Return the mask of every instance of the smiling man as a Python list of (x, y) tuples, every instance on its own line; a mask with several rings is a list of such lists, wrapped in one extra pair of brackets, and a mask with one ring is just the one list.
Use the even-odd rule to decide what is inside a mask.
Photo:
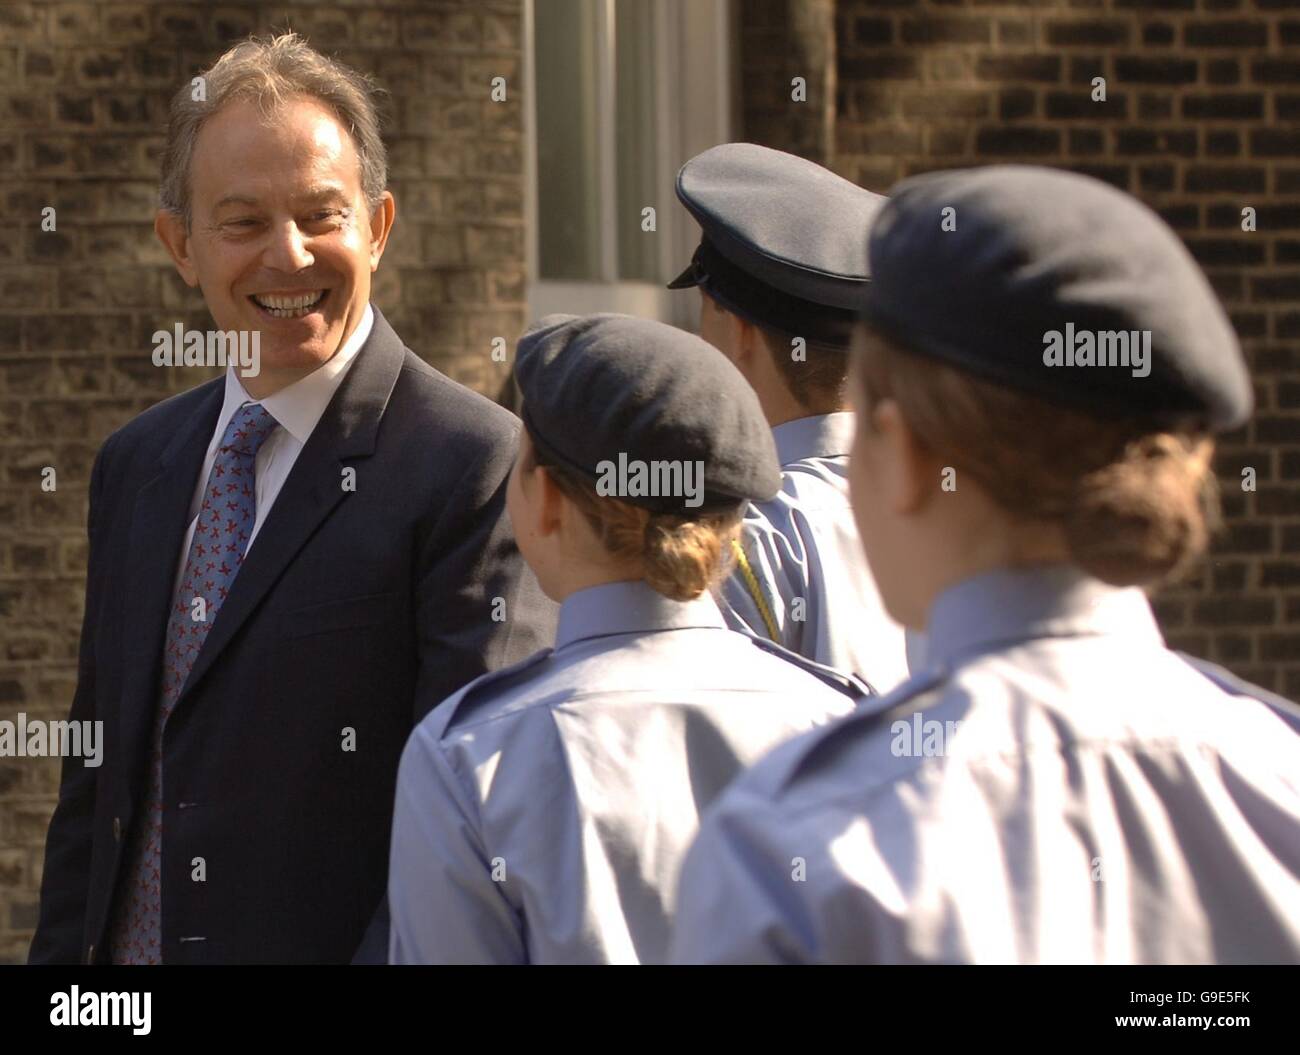
[(90, 487), (90, 560), (73, 721), (104, 721), (104, 764), (96, 770), (67, 764), (49, 836), (33, 962), (150, 963), (338, 962), (384, 956), (388, 935), (383, 897), (396, 769), (406, 737), (427, 708), (486, 671), (516, 661), (550, 641), (555, 611), (520, 560), (504, 514), (504, 493), (519, 426), (511, 414), (442, 376), (409, 351), (370, 302), (371, 283), (396, 215), (370, 82), (289, 34), (233, 47), (172, 102), (155, 230), (185, 282), (201, 290), (218, 330), (259, 335), (258, 371), (235, 370), (152, 408), (107, 439), (97, 458)]

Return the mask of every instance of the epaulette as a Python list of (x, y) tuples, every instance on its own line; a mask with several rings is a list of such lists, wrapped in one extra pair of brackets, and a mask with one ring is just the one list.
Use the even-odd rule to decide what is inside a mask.
[(883, 695), (875, 695), (862, 701), (857, 710), (819, 729), (810, 736), (797, 757), (790, 758), (782, 784), (787, 785), (794, 780), (810, 765), (815, 763), (823, 751), (837, 749), (836, 740), (843, 731), (850, 730), (856, 735), (863, 735), (879, 728), (889, 728), (893, 722), (909, 714), (923, 705), (928, 694), (948, 680), (950, 672), (947, 668), (933, 668), (914, 675)]
[(879, 695), (869, 682), (857, 675), (818, 663), (771, 640), (752, 633), (745, 634), (758, 647), (807, 671), (832, 687), (856, 700), (866, 697), (874, 697)]
[(441, 706), (446, 709), (443, 728), (448, 729), (457, 717), (461, 717), (476, 704), (486, 700), (483, 691), (489, 687), (504, 688), (518, 675), (537, 666), (552, 655), (554, 649), (547, 647), (513, 664), (484, 673), (463, 687)]

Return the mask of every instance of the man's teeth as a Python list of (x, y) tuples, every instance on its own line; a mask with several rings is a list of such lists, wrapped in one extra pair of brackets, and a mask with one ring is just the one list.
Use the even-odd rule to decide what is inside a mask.
[(323, 289), (311, 292), (284, 296), (269, 294), (253, 295), (252, 299), (274, 317), (281, 318), (297, 317), (305, 314), (320, 301), (324, 294)]

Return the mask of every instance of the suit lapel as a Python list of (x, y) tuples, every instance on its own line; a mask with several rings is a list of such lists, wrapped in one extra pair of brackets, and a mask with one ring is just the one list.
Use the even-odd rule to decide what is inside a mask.
[(380, 419), (401, 369), (405, 347), (376, 308), (372, 330), (297, 460), (259, 531), (203, 644), (175, 706), (182, 709), (193, 690), (301, 548), (347, 493), (342, 488), (344, 462), (372, 454)]

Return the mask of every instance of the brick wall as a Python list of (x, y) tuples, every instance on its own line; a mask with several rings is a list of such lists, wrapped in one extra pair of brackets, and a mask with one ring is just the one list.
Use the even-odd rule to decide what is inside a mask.
[[(0, 4), (0, 430), (0, 717), (65, 718), (73, 693), (85, 564), (86, 485), (96, 448), (108, 433), (151, 404), (210, 375), (155, 369), (148, 335), (179, 321), (209, 329), (202, 299), (178, 280), (151, 232), (166, 102), (175, 89), (248, 32), (294, 28), (323, 50), (377, 76), (390, 93), (388, 142), (398, 221), (376, 280), (375, 300), (412, 348), (451, 375), (481, 390), (496, 391), (505, 374), (489, 360), (493, 335), (512, 342), (524, 323), (523, 158), (521, 108), (521, 5), (519, 0), (401, 0), (293, 3), (4, 2)], [(45, 828), (57, 794), (58, 765), (50, 760), (0, 759), (0, 963), (24, 959), (34, 924)], [(489, 81), (497, 75), (507, 78), (507, 102), (489, 101)], [(57, 231), (40, 231), (41, 209), (56, 208)], [(41, 491), (41, 469), (55, 467), (57, 491)]]
[[(1172, 224), (1207, 271), (1241, 336), (1256, 383), (1258, 410), (1251, 424), (1222, 440), (1219, 461), (1227, 528), (1200, 575), (1158, 598), (1158, 614), (1171, 644), (1228, 666), (1253, 681), (1300, 699), (1300, 123), (1300, 0), (840, 0), (835, 9), (834, 142), (826, 152), (804, 130), (818, 118), (790, 97), (789, 80), (819, 52), (787, 41), (809, 31), (806, 7), (821, 8), (822, 0), (741, 0), (744, 138), (811, 156), (872, 190), (884, 191), (898, 178), (930, 169), (1002, 162), (1040, 163), (1087, 172), (1141, 197)], [(1243, 493), (1241, 470), (1248, 465), (1257, 471), (1257, 491)], [(1091, 101), (1091, 81), (1098, 75), (1106, 79), (1107, 101)], [(1241, 209), (1256, 209), (1257, 231), (1243, 233)], [(828, 74), (816, 70), (808, 85), (827, 83)]]
[[(151, 403), (200, 380), (190, 373), (158, 371), (148, 362), (149, 334), (178, 320), (208, 326), (201, 302), (173, 274), (151, 232), (160, 137), (168, 95), (230, 43), (251, 31), (290, 27), (357, 67), (375, 73), (391, 93), (389, 141), (399, 220), (377, 279), (375, 299), (414, 349), (454, 376), (482, 390), (495, 390), (502, 376), (487, 357), (491, 336), (514, 338), (525, 320), (519, 0), (342, 0), (284, 4), (4, 1), (0, 6), (0, 411), (0, 716), (64, 717), (72, 695), (85, 561), (85, 487), (94, 452), (106, 434)], [(911, 171), (1013, 159), (1081, 168), (1137, 193), (1168, 217), (1208, 269), (1245, 342), (1260, 393), (1257, 419), (1222, 445), (1229, 530), (1202, 575), (1160, 599), (1161, 618), (1173, 643), (1227, 664), (1252, 679), (1300, 698), (1300, 135), (1300, 0), (1033, 0), (995, 4), (977, 0), (738, 0), (744, 138), (803, 153), (878, 191)], [(55, 763), (0, 759), (0, 962), (23, 959), (35, 917), (44, 831), (58, 786)], [(511, 85), (507, 104), (488, 102), (486, 82), (499, 74)], [(1094, 105), (1087, 92), (1095, 75), (1106, 76), (1109, 102)], [(1256, 207), (1259, 231), (1247, 235), (1238, 227), (1242, 205)], [(1258, 469), (1258, 492), (1240, 492), (1241, 466)], [(58, 231), (39, 231), (40, 209), (57, 208)], [(790, 101), (790, 79), (807, 80), (807, 103)], [(44, 466), (57, 468), (57, 492), (39, 487)]]
[[(743, 139), (771, 145), (829, 166), (835, 154), (836, 113), (836, 0), (743, 0), (739, 22), (740, 52), (736, 66), (740, 69)], [(803, 78), (806, 98), (798, 102), (793, 101), (795, 78)]]

